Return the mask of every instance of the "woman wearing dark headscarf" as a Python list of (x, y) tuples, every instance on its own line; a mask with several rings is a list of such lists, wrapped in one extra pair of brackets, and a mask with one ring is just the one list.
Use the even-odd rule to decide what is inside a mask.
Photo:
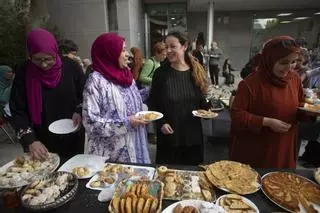
[(281, 36), (272, 39), (266, 43), (263, 49), (259, 65), (259, 69), (255, 75), (250, 75), (240, 83), (232, 107), (231, 115), (232, 119), (232, 137), (230, 153), (230, 159), (248, 164), (255, 167), (270, 168), (296, 168), (296, 153), (297, 123), (300, 119), (308, 117), (297, 109), (303, 101), (304, 97), (301, 81), (298, 75), (293, 71), (299, 52), (299, 47), (291, 37)]
[(136, 163), (150, 163), (149, 155), (147, 147), (147, 141), (145, 125), (146, 123), (134, 116), (137, 112), (142, 111), (142, 100), (138, 90), (133, 80), (131, 72), (128, 68), (128, 59), (129, 55), (126, 49), (124, 38), (121, 37), (114, 33), (106, 33), (99, 36), (94, 42), (92, 46), (91, 53), (93, 72), (87, 80), (84, 92), (83, 113), (84, 123), (88, 136), (88, 145), (89, 153), (107, 157), (109, 161), (115, 162)]
[(9, 101), (11, 90), (13, 78), (13, 72), (11, 67), (2, 65), (4, 66), (0, 66), (0, 117), (2, 117), (4, 113), (4, 108), (5, 106)]
[(58, 53), (57, 43), (53, 35), (47, 31), (42, 29), (35, 29), (30, 32), (27, 37), (27, 46), (30, 58), (16, 73), (11, 94), (10, 106), (12, 117), (12, 123), (17, 132), (17, 136), (20, 140), (24, 148), (28, 148), (32, 155), (36, 158), (45, 158), (47, 151), (58, 153), (60, 156), (70, 157), (78, 153), (82, 153), (84, 144), (84, 131), (79, 131), (73, 134), (61, 135), (56, 135), (48, 131), (48, 126), (54, 121), (65, 118), (73, 118), (75, 126), (81, 122), (80, 111), (81, 113), (82, 94), (84, 79), (83, 73), (77, 64), (73, 60), (65, 58), (62, 61)]

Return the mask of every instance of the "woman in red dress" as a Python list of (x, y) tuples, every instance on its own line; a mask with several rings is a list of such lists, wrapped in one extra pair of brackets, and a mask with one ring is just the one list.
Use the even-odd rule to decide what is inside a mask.
[(249, 76), (239, 84), (236, 96), (233, 103), (231, 114), (232, 119), (231, 130), (232, 138), (230, 150), (230, 159), (236, 161), (248, 164), (255, 167), (266, 168), (296, 168), (296, 150), (297, 128), (297, 121), (307, 117), (304, 113), (298, 110), (298, 108), (304, 100), (303, 88), (299, 76), (293, 71), (299, 52), (299, 47), (292, 37), (282, 36), (273, 38), (265, 44), (262, 53), (258, 72), (254, 75)]

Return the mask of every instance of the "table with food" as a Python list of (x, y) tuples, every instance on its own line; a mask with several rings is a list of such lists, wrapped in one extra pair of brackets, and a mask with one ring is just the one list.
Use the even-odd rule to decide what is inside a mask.
[(308, 170), (282, 170), (253, 168), (248, 165), (237, 162), (225, 160), (214, 162), (208, 165), (191, 166), (173, 165), (143, 165), (121, 164), (109, 162), (106, 158), (98, 156), (85, 154), (76, 155), (70, 159), (60, 159), (58, 155), (50, 153), (46, 161), (33, 160), (26, 152), (0, 168), (0, 185), (1, 191), (0, 212), (63, 212), (76, 213), (87, 212), (94, 213), (102, 212), (125, 213), (218, 213), (299, 212), (303, 213), (320, 212), (320, 169)]

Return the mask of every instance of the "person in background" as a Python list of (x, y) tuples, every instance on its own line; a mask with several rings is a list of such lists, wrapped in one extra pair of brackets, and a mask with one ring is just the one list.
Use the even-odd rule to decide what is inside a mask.
[(224, 62), (223, 67), (223, 76), (226, 77), (226, 75), (230, 73), (231, 71), (235, 71), (237, 69), (232, 68), (231, 61), (228, 57)]
[(58, 47), (54, 36), (49, 32), (38, 27), (27, 34), (27, 49), (30, 57), (25, 64), (16, 71), (11, 93), (10, 104), (10, 108), (12, 116), (10, 122), (16, 130), (18, 138), (26, 151), (29, 151), (34, 158), (39, 159), (45, 159), (49, 151), (64, 157), (71, 157), (77, 154), (83, 153), (84, 141), (84, 132), (82, 127), (77, 132), (65, 135), (57, 135), (49, 132), (48, 127), (52, 122), (62, 119), (72, 119), (74, 126), (81, 125), (81, 112), (82, 94), (84, 82), (83, 74), (76, 62), (70, 59), (66, 58), (61, 59), (58, 52)]
[(297, 122), (303, 120), (310, 120), (311, 118), (302, 111), (298, 111), (298, 107), (304, 102), (304, 94), (300, 78), (293, 70), (300, 51), (298, 44), (291, 37), (285, 36), (280, 36), (272, 39), (265, 44), (260, 60), (258, 72), (254, 75), (250, 75), (240, 82), (232, 107), (231, 114), (232, 121), (231, 128), (231, 136), (230, 159), (236, 161), (244, 163), (259, 168), (296, 168), (296, 152), (297, 130)]
[(192, 116), (192, 111), (196, 109), (207, 109), (211, 106), (207, 104), (205, 97), (207, 93), (208, 87), (207, 78), (203, 68), (191, 54), (187, 51), (188, 45), (187, 38), (179, 32), (172, 32), (167, 35), (166, 42), (168, 63), (163, 65), (156, 70), (152, 83), (151, 91), (148, 102), (150, 109), (156, 111), (163, 113), (165, 116), (156, 123), (157, 129), (157, 147), (156, 162), (160, 164), (173, 164), (196, 165), (200, 164), (203, 160), (203, 140), (201, 120)]
[(235, 77), (231, 72), (236, 70), (233, 67), (232, 69), (231, 60), (228, 58), (227, 58), (224, 63), (223, 68), (223, 77), (225, 77), (225, 84), (228, 86), (234, 84), (235, 78)]
[(145, 127), (146, 123), (134, 115), (142, 110), (142, 99), (133, 79), (130, 69), (128, 67), (128, 61), (129, 53), (127, 52), (124, 38), (114, 33), (103, 33), (93, 43), (91, 51), (92, 65), (94, 71), (88, 78), (83, 95), (84, 99), (83, 104), (83, 112), (84, 124), (88, 138), (88, 148), (89, 154), (94, 154), (105, 157), (112, 162), (135, 163), (148, 164), (150, 161), (147, 145), (147, 136)]
[(79, 49), (77, 45), (71, 40), (67, 39), (64, 39), (59, 41), (59, 51), (62, 56), (69, 57), (71, 59), (75, 59), (76, 56)]
[(5, 65), (1, 65), (0, 68), (0, 109), (0, 117), (3, 117), (5, 113), (4, 110), (5, 110), (5, 106), (8, 104), (10, 97), (13, 79), (14, 77), (13, 71), (11, 67)]
[(209, 55), (209, 70), (212, 83), (216, 88), (219, 88), (219, 73), (220, 69), (219, 66), (220, 60), (223, 55), (223, 53), (221, 49), (218, 46), (216, 42), (212, 42), (211, 45), (211, 47), (208, 53)]
[(294, 69), (299, 75), (301, 77), (302, 85), (303, 83), (303, 88), (309, 88), (310, 82), (309, 83), (309, 78), (307, 78), (307, 74), (306, 74), (309, 69), (309, 54), (307, 50), (303, 48), (300, 48), (300, 53), (297, 60), (296, 65)]
[(258, 65), (261, 57), (261, 53), (259, 53), (257, 54), (249, 60), (249, 61), (243, 68), (240, 73), (241, 78), (244, 79), (252, 73), (256, 73), (258, 70)]
[(152, 82), (152, 79), (155, 71), (159, 66), (160, 68), (160, 62), (164, 61), (166, 57), (166, 53), (165, 44), (162, 42), (158, 42), (154, 44), (153, 49), (153, 54), (154, 56), (148, 59), (146, 59), (141, 70), (141, 72), (139, 76), (139, 80), (138, 80), (142, 87), (150, 87)]
[(130, 66), (133, 77), (135, 81), (137, 81), (139, 77), (141, 68), (142, 68), (144, 62), (144, 58), (142, 53), (140, 49), (136, 47), (132, 47), (130, 50), (130, 53), (131, 51), (133, 57), (132, 62)]
[(84, 68), (85, 72), (85, 81), (88, 79), (89, 75), (93, 72), (92, 67), (92, 63), (90, 59), (83, 59)]
[(197, 57), (198, 62), (204, 67), (204, 61), (203, 46), (200, 44), (198, 44), (195, 51), (194, 50), (193, 55), (196, 59)]

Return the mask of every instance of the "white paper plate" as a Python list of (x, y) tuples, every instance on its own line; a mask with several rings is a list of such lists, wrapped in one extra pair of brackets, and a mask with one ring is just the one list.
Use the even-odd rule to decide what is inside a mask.
[(106, 158), (104, 157), (94, 155), (86, 154), (78, 154), (80, 155), (76, 155), (63, 164), (58, 170), (59, 171), (63, 171), (72, 173), (72, 169), (76, 167), (88, 167), (89, 171), (90, 171), (89, 175), (82, 177), (78, 177), (78, 179), (85, 179), (90, 178), (103, 168)]
[(212, 211), (209, 212), (216, 213), (225, 213), (225, 209), (224, 211), (222, 207), (221, 207), (209, 202), (200, 200), (182, 200), (184, 201), (177, 202), (172, 204), (162, 211), (162, 213), (173, 213), (174, 208), (179, 204), (183, 205), (182, 206), (182, 207), (187, 206), (193, 206), (197, 208), (200, 208), (202, 204), (203, 205), (215, 206), (217, 209), (217, 211), (212, 210)]
[(60, 119), (62, 120), (58, 120), (50, 124), (48, 128), (50, 132), (57, 134), (68, 134), (73, 132), (77, 130), (79, 126), (73, 126), (73, 122), (72, 119)]
[[(246, 203), (252, 207), (256, 210), (256, 213), (259, 213), (259, 210), (257, 206), (250, 200), (242, 196), (238, 195), (239, 196), (241, 197), (242, 201)], [(226, 195), (221, 196), (217, 199), (216, 204), (220, 206), (220, 200), (223, 198), (228, 196), (228, 194)]]
[(197, 117), (207, 119), (212, 119), (218, 116), (218, 114), (214, 112), (213, 116), (209, 117), (204, 117), (198, 114), (197, 110), (193, 110), (192, 113), (195, 117)]
[(155, 119), (151, 120), (144, 120), (149, 122), (153, 121), (158, 120), (162, 118), (163, 118), (163, 114), (159, 112), (153, 111), (143, 111), (136, 113), (136, 115), (134, 116), (139, 117), (146, 114), (153, 113), (158, 115), (159, 116)]

